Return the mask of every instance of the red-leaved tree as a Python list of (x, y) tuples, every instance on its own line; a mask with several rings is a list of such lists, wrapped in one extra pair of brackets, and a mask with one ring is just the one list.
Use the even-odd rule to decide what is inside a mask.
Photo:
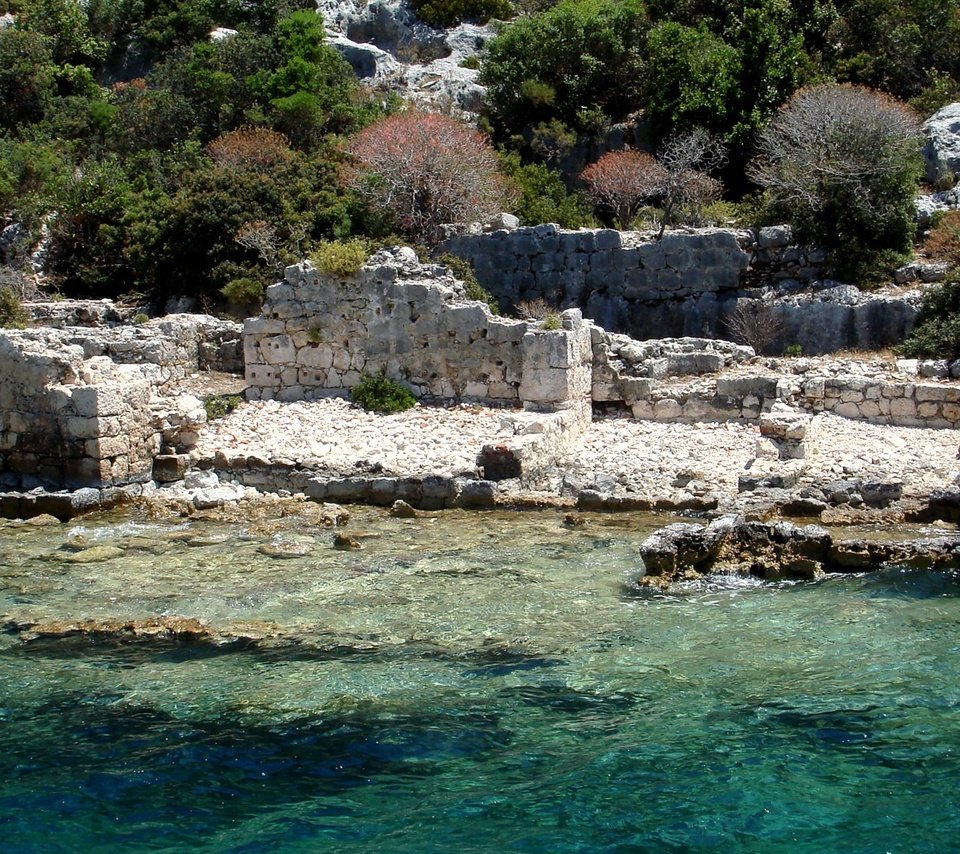
[(645, 200), (658, 193), (666, 178), (666, 173), (663, 167), (649, 154), (628, 150), (609, 152), (582, 171), (581, 176), (587, 186), (587, 191), (595, 204), (608, 208), (614, 213), (622, 230), (628, 229), (632, 219)]
[(580, 174), (594, 203), (609, 209), (614, 213), (622, 230), (629, 228), (630, 221), (646, 199), (657, 199), (663, 207), (659, 237), (663, 235), (665, 228), (678, 220), (696, 223), (703, 206), (720, 197), (722, 184), (708, 174), (708, 170), (716, 168), (724, 162), (726, 154), (725, 148), (701, 128), (671, 137), (665, 142), (656, 159), (648, 154), (628, 150), (607, 153)]
[(393, 214), (400, 229), (413, 239), (433, 244), (443, 237), (441, 225), (482, 220), (504, 209), (508, 196), (504, 180), (498, 172), (496, 157), (486, 137), (452, 118), (437, 114), (411, 111), (381, 119), (360, 132), (347, 148), (355, 163), (345, 174), (346, 181), (373, 206), (387, 209)]

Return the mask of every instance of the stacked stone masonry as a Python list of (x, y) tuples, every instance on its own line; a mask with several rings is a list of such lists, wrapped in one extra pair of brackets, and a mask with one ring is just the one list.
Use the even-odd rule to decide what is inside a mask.
[(340, 393), (357, 385), (364, 374), (382, 373), (409, 386), (418, 397), (441, 400), (472, 400), (498, 405), (525, 405), (547, 411), (590, 402), (592, 344), (589, 330), (575, 311), (563, 317), (564, 328), (548, 331), (535, 324), (495, 317), (484, 303), (466, 300), (461, 284), (444, 267), (420, 264), (412, 250), (401, 248), (379, 253), (356, 275), (338, 278), (319, 274), (307, 261), (287, 269), (285, 281), (268, 288), (262, 316), (245, 321), (244, 349), (249, 398), (295, 400)]
[[(693, 422), (702, 421), (759, 421), (778, 401), (811, 413), (828, 412), (844, 417), (881, 424), (935, 428), (960, 428), (960, 388), (957, 384), (870, 379), (855, 375), (792, 377), (759, 373), (742, 375), (701, 377), (685, 382), (622, 378), (619, 387), (624, 393), (617, 399), (628, 406), (635, 418), (645, 420)], [(603, 400), (612, 400), (610, 382), (601, 383)]]
[(780, 226), (756, 230), (692, 229), (669, 231), (659, 239), (651, 233), (604, 229), (571, 231), (550, 224), (452, 236), (437, 251), (452, 254), (471, 262), (480, 283), (506, 307), (524, 300), (542, 299), (561, 308), (576, 307), (605, 328), (641, 339), (675, 336), (729, 337), (731, 319), (740, 301), (758, 300), (761, 288), (769, 292), (764, 304), (775, 314), (780, 332), (772, 346), (800, 345), (806, 353), (823, 353), (846, 348), (877, 349), (900, 341), (912, 325), (916, 312), (917, 295), (860, 293), (856, 288), (821, 279), (824, 252), (793, 245), (790, 227)]
[(0, 485), (7, 489), (108, 487), (151, 480), (155, 455), (185, 451), (194, 444), (205, 415), (202, 403), (191, 395), (165, 396), (165, 384), (206, 367), (235, 367), (240, 338), (238, 325), (203, 317), (170, 317), (141, 326), (112, 329), (45, 328), (0, 331)]

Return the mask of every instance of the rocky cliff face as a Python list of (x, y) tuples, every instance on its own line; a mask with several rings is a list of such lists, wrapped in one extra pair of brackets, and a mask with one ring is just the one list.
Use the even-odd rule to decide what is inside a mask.
[(495, 35), (492, 27), (463, 24), (450, 30), (436, 30), (420, 21), (403, 0), (319, 0), (318, 9), (324, 18), (330, 44), (351, 64), (359, 78), (368, 85), (400, 92), (406, 98), (424, 106), (471, 113), (479, 111), (483, 88), (476, 81), (478, 71), (460, 65), (466, 58), (477, 53)]

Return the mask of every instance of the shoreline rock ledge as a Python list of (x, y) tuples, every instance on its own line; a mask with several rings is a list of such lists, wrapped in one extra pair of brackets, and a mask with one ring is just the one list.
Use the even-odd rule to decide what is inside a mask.
[(856, 538), (835, 538), (828, 529), (817, 525), (800, 526), (790, 522), (747, 521), (740, 515), (725, 515), (707, 524), (677, 523), (669, 525), (650, 536), (639, 547), (646, 574), (637, 581), (641, 586), (666, 587), (677, 581), (695, 579), (707, 573), (720, 571), (754, 575), (769, 580), (792, 579), (815, 579), (827, 573), (854, 573), (876, 570), (885, 565), (899, 565), (913, 568), (947, 570), (960, 569), (960, 534), (900, 541), (878, 541)]

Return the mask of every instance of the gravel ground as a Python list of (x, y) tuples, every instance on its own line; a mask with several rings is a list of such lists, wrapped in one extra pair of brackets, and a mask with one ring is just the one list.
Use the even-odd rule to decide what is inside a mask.
[[(381, 466), (385, 475), (459, 474), (476, 472), (476, 456), (484, 443), (513, 434), (510, 419), (518, 414), (475, 406), (423, 407), (384, 417), (359, 410), (342, 399), (285, 404), (270, 401), (245, 403), (227, 418), (209, 424), (200, 441), (199, 453), (210, 456), (217, 450), (336, 471), (354, 471), (358, 462)], [(647, 498), (673, 494), (689, 480), (703, 481), (713, 492), (736, 494), (738, 477), (757, 454), (759, 431), (756, 426), (733, 423), (670, 424), (638, 421), (625, 417), (599, 417), (576, 449), (560, 462), (570, 484), (613, 492), (627, 491)], [(960, 471), (956, 431), (883, 426), (822, 414), (815, 419), (816, 451), (807, 461), (806, 482), (820, 483), (853, 478), (875, 481), (903, 480), (905, 496), (923, 495), (952, 484)]]
[(306, 466), (349, 472), (359, 461), (382, 466), (384, 475), (407, 475), (476, 473), (476, 457), (483, 445), (500, 435), (511, 435), (513, 430), (503, 426), (503, 411), (470, 406), (444, 408), (418, 407), (393, 415), (380, 415), (364, 412), (340, 397), (308, 402), (280, 403), (273, 401), (245, 403), (227, 417), (209, 424), (201, 437), (198, 450), (204, 457), (221, 448), (232, 455), (251, 455), (270, 460), (294, 462)]

